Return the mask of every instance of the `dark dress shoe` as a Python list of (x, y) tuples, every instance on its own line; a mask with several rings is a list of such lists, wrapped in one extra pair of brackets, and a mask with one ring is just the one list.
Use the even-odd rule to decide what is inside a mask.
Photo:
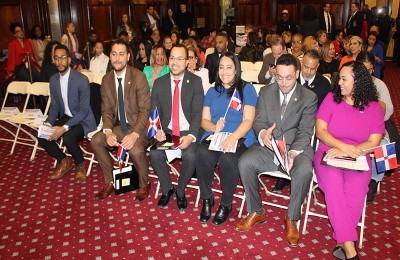
[(159, 198), (158, 205), (156, 205), (160, 208), (164, 208), (167, 207), (168, 204), (170, 200), (171, 196), (173, 196), (175, 192), (175, 190), (173, 186), (168, 192), (166, 195), (164, 194), (163, 193), (160, 199)]
[(280, 191), (286, 186), (290, 185), (290, 183), (291, 181), (287, 179), (282, 178), (278, 178), (275, 186), (272, 190), (274, 192)]
[(369, 184), (369, 189), (367, 195), (366, 203), (369, 204), (373, 203), (374, 200), (376, 196), (377, 192), (377, 190), (378, 182), (372, 179), (371, 180)]
[(343, 248), (340, 246), (336, 246), (333, 250), (332, 252), (333, 256), (337, 259), (344, 260), (346, 260), (345, 252)]
[(218, 226), (224, 223), (228, 218), (230, 212), (232, 212), (232, 205), (226, 206), (220, 205), (216, 213), (212, 222), (212, 223), (214, 226)]
[(98, 200), (102, 200), (108, 198), (110, 196), (114, 189), (113, 184), (111, 181), (109, 184), (105, 185), (101, 191), (97, 194), (95, 195), (95, 199)]
[(145, 200), (149, 195), (149, 193), (151, 185), (149, 182), (146, 186), (139, 188), (139, 189), (136, 196), (135, 201), (140, 202)]
[(177, 206), (180, 211), (183, 211), (187, 209), (187, 202), (185, 194), (181, 198), (176, 192)]
[(212, 208), (215, 204), (214, 198), (213, 196), (209, 199), (203, 199), (203, 205), (202, 210), (200, 216), (200, 222), (205, 223), (211, 218), (211, 214)]
[(289, 219), (286, 219), (285, 222), (286, 236), (286, 240), (288, 244), (292, 247), (297, 247), (299, 242), (299, 233), (297, 227), (297, 221)]

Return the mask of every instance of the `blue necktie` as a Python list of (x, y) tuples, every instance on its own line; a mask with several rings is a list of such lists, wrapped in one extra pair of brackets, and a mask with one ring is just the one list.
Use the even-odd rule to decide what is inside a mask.
[(118, 109), (120, 120), (121, 130), (123, 134), (126, 134), (128, 129), (127, 128), (126, 118), (124, 106), (123, 92), (122, 85), (121, 80), (122, 82), (122, 78), (117, 78), (119, 83), (118, 90)]

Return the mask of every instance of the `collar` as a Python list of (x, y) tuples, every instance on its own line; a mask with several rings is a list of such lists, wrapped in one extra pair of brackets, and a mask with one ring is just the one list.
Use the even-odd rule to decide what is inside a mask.
[(61, 79), (68, 79), (71, 71), (71, 69), (68, 65), (68, 71), (63, 75), (62, 76), (59, 72), (60, 78)]
[[(305, 79), (303, 77), (301, 73), (300, 74), (300, 84), (304, 85), (303, 84), (305, 83)], [(308, 85), (310, 86), (314, 80), (316, 76), (316, 74), (309, 80), (308, 81)]]
[(123, 78), (124, 79), (126, 74), (127, 66), (128, 66), (127, 64), (121, 75), (119, 77), (116, 73), (114, 69), (114, 75), (116, 79), (119, 78)]

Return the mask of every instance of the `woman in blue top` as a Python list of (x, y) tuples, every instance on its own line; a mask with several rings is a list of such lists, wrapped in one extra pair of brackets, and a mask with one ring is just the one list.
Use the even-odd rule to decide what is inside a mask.
[(367, 40), (368, 44), (364, 44), (363, 49), (370, 52), (374, 55), (375, 59), (375, 66), (373, 75), (376, 79), (377, 78), (381, 79), (381, 73), (382, 67), (384, 64), (384, 52), (382, 47), (378, 42), (378, 37), (377, 39), (378, 34), (373, 31), (369, 33)]
[(151, 51), (150, 62), (150, 66), (148, 66), (144, 67), (143, 72), (146, 76), (150, 89), (150, 94), (152, 91), (152, 87), (154, 83), (155, 79), (156, 79), (168, 73), (169, 73), (169, 67), (167, 64), (167, 59), (164, 48), (163, 46), (157, 44), (153, 47)]
[[(212, 207), (214, 206), (214, 200), (212, 192), (212, 184), (215, 166), (218, 162), (221, 183), (222, 195), (220, 205), (212, 223), (216, 226), (220, 225), (228, 219), (229, 214), (232, 210), (232, 200), (239, 178), (238, 159), (256, 140), (252, 126), (255, 116), (255, 109), (257, 101), (257, 95), (254, 86), (241, 80), (241, 69), (239, 60), (233, 52), (227, 52), (221, 55), (218, 68), (218, 78), (215, 83), (215, 87), (210, 88), (205, 96), (201, 126), (206, 132), (203, 136), (201, 142), (211, 134), (221, 132), (227, 132), (232, 133), (221, 145), (223, 152), (209, 150), (206, 145), (200, 145), (197, 153), (196, 170), (199, 182), (201, 195), (203, 202), (203, 207), (200, 216), (200, 221), (204, 223), (210, 219)], [(241, 109), (228, 108), (232, 97), (236, 90), (239, 94), (239, 98), (241, 102)], [(235, 153), (228, 152), (242, 136), (245, 140), (244, 143), (238, 146)]]

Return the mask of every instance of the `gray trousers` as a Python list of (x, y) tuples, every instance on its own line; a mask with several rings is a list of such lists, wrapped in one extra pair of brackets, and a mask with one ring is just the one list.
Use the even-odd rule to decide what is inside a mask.
[[(246, 152), (239, 158), (239, 168), (241, 180), (245, 190), (247, 207), (248, 214), (258, 211), (262, 208), (262, 203), (259, 191), (259, 187), (258, 174), (262, 172), (271, 171), (275, 171), (279, 168), (273, 161), (274, 155), (272, 151), (265, 147), (263, 147), (256, 143)], [(292, 169), (291, 170), (291, 187), (290, 202), (288, 207), (287, 218), (294, 220), (299, 220), (301, 217), (301, 206), (308, 192), (312, 176), (312, 159), (308, 156), (302, 153), (295, 157)]]
[[(199, 144), (196, 142), (190, 145), (187, 149), (182, 150), (182, 162), (179, 179), (178, 180), (177, 194), (181, 197), (183, 197), (186, 187), (192, 177), (195, 170), (196, 161), (196, 152)], [(152, 166), (159, 179), (162, 191), (163, 194), (167, 194), (169, 190), (173, 187), (170, 175), (168, 166), (166, 162), (167, 157), (166, 156), (165, 151), (159, 150), (150, 150), (150, 158)]]

